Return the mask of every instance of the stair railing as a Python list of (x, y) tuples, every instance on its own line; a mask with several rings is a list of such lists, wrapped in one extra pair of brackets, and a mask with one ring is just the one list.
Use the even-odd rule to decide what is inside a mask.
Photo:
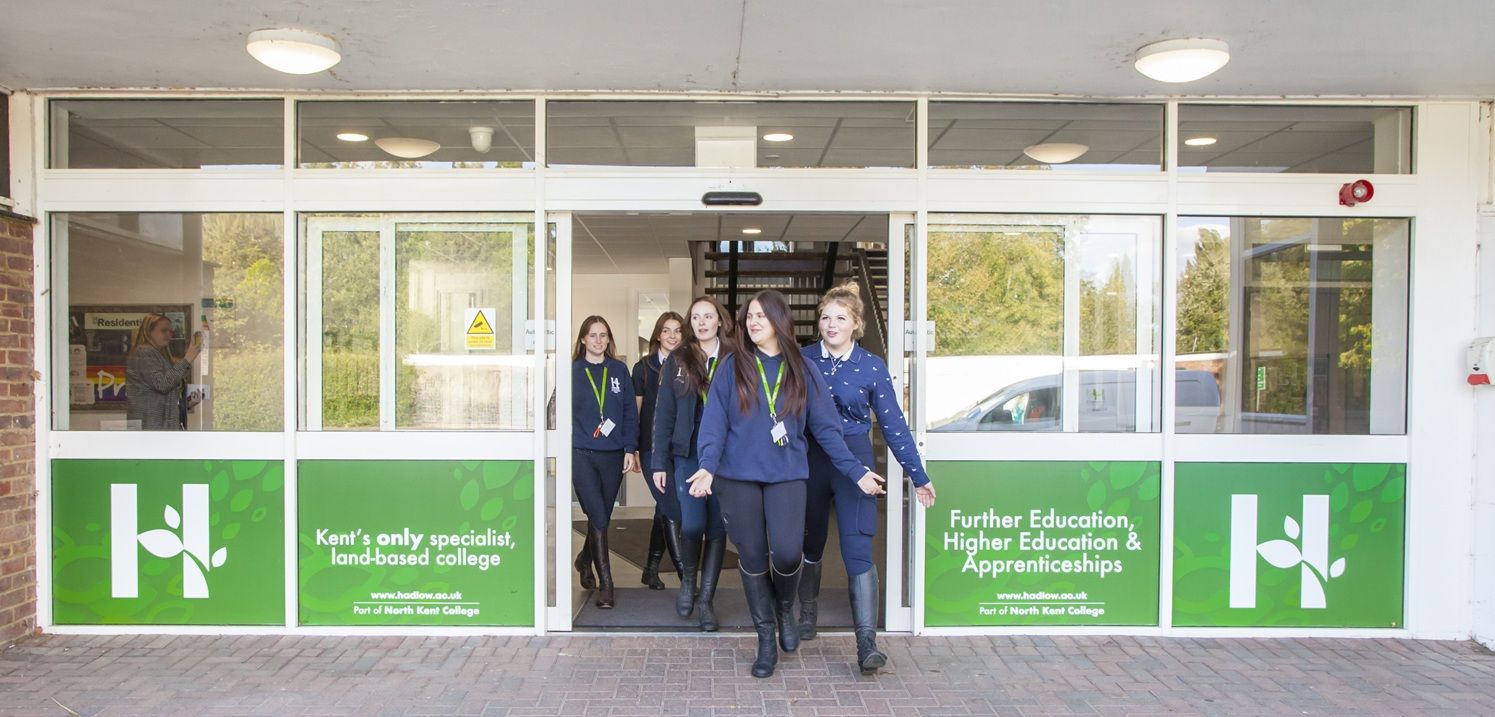
[(886, 310), (882, 305), (871, 278), (869, 257), (865, 249), (857, 248), (855, 252), (856, 260), (856, 271), (864, 306), (868, 308), (868, 316), (863, 318), (866, 324), (862, 341), (863, 349), (880, 356), (886, 356), (887, 336), (887, 327)]

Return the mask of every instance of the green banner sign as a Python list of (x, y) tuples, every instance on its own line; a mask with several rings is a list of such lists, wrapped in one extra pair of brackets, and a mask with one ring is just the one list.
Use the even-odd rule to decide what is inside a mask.
[(1174, 550), (1173, 621), (1174, 626), (1268, 626), (1397, 627), (1402, 626), (1404, 557), (1405, 466), (1400, 464), (1229, 464), (1197, 463), (1176, 466)]
[(284, 624), (284, 466), (279, 461), (95, 460), (57, 460), (52, 463), (53, 619), (58, 624), (217, 625)]
[(534, 619), (534, 491), (532, 461), (319, 461), (298, 463), (300, 619), (306, 625), (532, 626)]
[(932, 626), (1075, 625), (1157, 625), (1159, 582), (1160, 464), (1153, 462), (934, 462), (928, 470), (938, 481), (939, 497), (926, 525), (925, 625)]

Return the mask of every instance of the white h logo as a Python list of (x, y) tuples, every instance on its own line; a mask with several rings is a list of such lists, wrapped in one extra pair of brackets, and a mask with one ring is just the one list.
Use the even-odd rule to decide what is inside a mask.
[(1302, 526), (1290, 516), (1284, 516), (1284, 532), (1288, 538), (1257, 543), (1258, 496), (1253, 494), (1237, 494), (1232, 496), (1230, 557), (1230, 583), (1229, 604), (1230, 608), (1252, 608), (1256, 606), (1257, 554), (1275, 567), (1284, 569), (1301, 568), (1300, 607), (1310, 609), (1319, 609), (1327, 607), (1323, 586), (1327, 580), (1341, 576), (1346, 568), (1343, 556), (1330, 564), (1328, 558), (1328, 533), (1329, 497), (1325, 495), (1303, 495)]
[(183, 597), (196, 599), (210, 597), (205, 574), (211, 567), (221, 567), (226, 561), (226, 548), (220, 548), (210, 556), (209, 537), (209, 486), (205, 484), (183, 484), (182, 489), (182, 509), (180, 513), (170, 505), (165, 506), (163, 517), (169, 529), (155, 529), (140, 533), (137, 525), (138, 505), (136, 484), (111, 484), (111, 572), (112, 596), (116, 598), (138, 598), (138, 548), (142, 546), (153, 555), (163, 558), (183, 557)]

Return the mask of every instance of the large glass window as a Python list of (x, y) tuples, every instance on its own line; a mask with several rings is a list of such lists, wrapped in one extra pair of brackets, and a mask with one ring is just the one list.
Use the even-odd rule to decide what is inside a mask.
[(1180, 219), (1177, 266), (1177, 431), (1193, 433), (1335, 434), (1400, 434), (1405, 432), (1406, 397), (1409, 219), (1355, 218), (1187, 217)]
[(300, 168), (508, 168), (533, 167), (534, 155), (534, 102), (526, 101), (326, 101), (297, 103)]
[(956, 223), (930, 223), (927, 262), (928, 315), (937, 333), (929, 354), (927, 408), (933, 432), (1003, 431), (1146, 432), (1159, 430), (1157, 271), (1161, 220), (1155, 216), (975, 216)]
[(1061, 171), (1160, 171), (1162, 159), (1163, 111), (1162, 105), (1130, 104), (948, 102), (930, 102), (928, 146), (930, 167), (963, 168), (1035, 169)]
[(54, 257), (53, 315), (60, 375), (69, 379), (56, 393), (54, 425), (59, 430), (175, 430), (278, 431), (283, 427), (283, 235), (281, 214), (74, 213), (52, 215), (52, 242)]
[(311, 430), (366, 429), (526, 429), (533, 425), (529, 388), (533, 369), (528, 336), (531, 306), (532, 223), (505, 215), (312, 215), (304, 218), (306, 334), (304, 426)]
[(548, 160), (552, 166), (771, 167), (914, 167), (916, 104), (909, 102), (801, 102), (559, 101), (546, 104)]
[(1412, 110), (1406, 107), (1373, 107), (1202, 105), (1180, 105), (1178, 166), (1185, 171), (1281, 173), (1355, 173), (1406, 174), (1412, 172)]
[(282, 167), (284, 158), (284, 101), (278, 100), (78, 100), (53, 100), (50, 105), (50, 168), (88, 169), (93, 168), (146, 169), (245, 169)]

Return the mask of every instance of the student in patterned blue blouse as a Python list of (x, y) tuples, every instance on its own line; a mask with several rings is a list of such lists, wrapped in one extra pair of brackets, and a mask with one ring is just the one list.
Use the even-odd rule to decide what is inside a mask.
[[(802, 355), (819, 370), (831, 392), (847, 447), (866, 465), (874, 466), (870, 432), (874, 414), (885, 441), (914, 484), (918, 502), (927, 508), (935, 502), (935, 490), (921, 463), (913, 435), (899, 405), (885, 361), (857, 345), (865, 327), (859, 286), (853, 281), (829, 291), (818, 306), (821, 341), (802, 348)], [(824, 448), (812, 437), (809, 447), (809, 476), (806, 499), (805, 569), (799, 588), (801, 639), (815, 638), (823, 553), (827, 538), (831, 505), (835, 508), (843, 561), (848, 575), (859, 667), (865, 674), (874, 672), (886, 664), (887, 657), (876, 648), (875, 638), (880, 586), (872, 554), (878, 514), (877, 498), (884, 490), (871, 491), (845, 478), (833, 465)]]

